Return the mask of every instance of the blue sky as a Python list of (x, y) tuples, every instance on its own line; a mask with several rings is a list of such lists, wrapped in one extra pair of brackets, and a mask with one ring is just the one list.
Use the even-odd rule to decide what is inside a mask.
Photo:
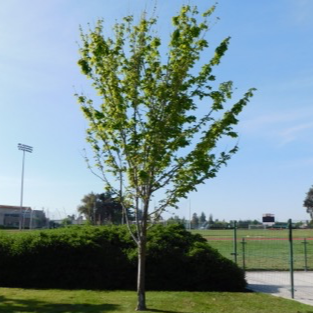
[[(313, 20), (313, 0), (265, 0), (261, 1), (241, 0), (220, 0), (215, 15), (221, 18), (207, 35), (212, 47), (228, 36), (232, 36), (230, 48), (216, 72), (219, 81), (232, 80), (237, 88), (236, 97), (240, 97), (250, 86), (259, 89), (241, 116), (237, 129), (240, 135), (239, 144), (240, 150), (216, 178), (199, 187), (197, 193), (192, 193), (188, 199), (181, 202), (179, 211), (171, 212), (188, 218), (190, 212), (210, 214), (219, 219), (261, 219), (263, 213), (274, 213), (279, 220), (293, 219), (297, 220), (310, 218), (302, 204), (306, 193), (313, 183)], [(19, 205), (22, 161), (22, 152), (17, 149), (17, 143), (34, 146), (34, 153), (26, 155), (25, 174), (24, 205), (39, 209), (44, 208), (50, 218), (60, 218), (68, 214), (75, 214), (82, 197), (89, 192), (102, 192), (102, 183), (86, 169), (82, 154), (83, 149), (88, 147), (85, 138), (86, 123), (73, 96), (74, 92), (89, 91), (89, 83), (80, 73), (77, 63), (78, 57), (79, 25), (86, 29), (89, 22), (93, 26), (98, 18), (104, 18), (108, 36), (115, 20), (132, 13), (138, 16), (142, 10), (152, 11), (155, 1), (146, 0), (9, 0), (0, 0), (0, 148), (0, 204)], [(179, 0), (157, 0), (157, 9), (160, 23), (157, 30), (162, 37), (168, 36), (171, 18), (185, 1)], [(195, 0), (190, 2), (203, 10), (212, 5), (212, 1)]]

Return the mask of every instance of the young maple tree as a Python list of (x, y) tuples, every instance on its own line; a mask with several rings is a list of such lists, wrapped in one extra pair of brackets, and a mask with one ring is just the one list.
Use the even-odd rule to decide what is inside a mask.
[[(137, 310), (146, 310), (145, 283), (146, 236), (149, 225), (168, 207), (176, 207), (179, 200), (186, 197), (190, 191), (196, 191), (196, 186), (215, 176), (220, 168), (237, 152), (237, 144), (227, 151), (217, 152), (217, 146), (221, 139), (227, 137), (236, 138), (237, 134), (233, 127), (238, 121), (237, 117), (253, 95), (253, 89), (249, 89), (238, 102), (228, 105), (234, 91), (232, 82), (228, 81), (217, 84), (212, 71), (220, 62), (229, 45), (230, 37), (223, 40), (215, 50), (214, 55), (199, 66), (200, 57), (207, 58), (202, 52), (209, 46), (205, 35), (209, 29), (209, 18), (215, 10), (214, 6), (201, 15), (195, 7), (184, 5), (177, 16), (172, 17), (173, 27), (166, 51), (161, 39), (154, 30), (158, 18), (148, 18), (146, 14), (142, 15), (138, 23), (134, 22), (133, 16), (126, 16), (121, 23), (115, 24), (113, 38), (105, 36), (103, 23), (101, 19), (94, 28), (85, 33), (81, 31), (82, 43), (79, 64), (83, 73), (90, 79), (99, 96), (96, 101), (82, 94), (76, 95), (89, 125), (87, 132), (87, 139), (94, 151), (95, 165), (99, 172), (89, 163), (90, 168), (104, 181), (106, 190), (119, 196), (127, 222), (127, 210), (131, 208), (135, 216), (135, 230), (128, 227), (138, 247)], [(151, 199), (157, 192), (158, 196), (151, 207)]]

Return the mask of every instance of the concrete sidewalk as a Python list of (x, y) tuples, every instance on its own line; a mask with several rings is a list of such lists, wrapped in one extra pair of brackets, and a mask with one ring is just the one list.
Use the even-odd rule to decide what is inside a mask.
[[(258, 292), (267, 293), (272, 295), (281, 297), (289, 299), (292, 299), (291, 294), (291, 280), (290, 273), (288, 272), (264, 271), (259, 272), (246, 272), (246, 277), (248, 284), (248, 288), (254, 291)], [(306, 272), (294, 272), (294, 300), (303, 303), (308, 304), (313, 306), (313, 272)]]

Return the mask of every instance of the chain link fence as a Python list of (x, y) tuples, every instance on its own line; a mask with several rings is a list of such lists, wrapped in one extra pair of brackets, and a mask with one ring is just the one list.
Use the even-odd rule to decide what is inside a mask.
[[(224, 256), (231, 259), (248, 273), (252, 273), (265, 276), (270, 277), (274, 280), (274, 272), (287, 277), (289, 282), (286, 287), (292, 299), (296, 288), (294, 278), (295, 273), (303, 272), (302, 277), (312, 274), (313, 268), (313, 229), (309, 228), (309, 224), (304, 221), (292, 221), (290, 220), (284, 223), (276, 223), (276, 227), (262, 227), (240, 228), (235, 221), (230, 229), (210, 230), (201, 230), (199, 231), (208, 241), (211, 246), (216, 249)], [(301, 284), (298, 278), (297, 283)]]

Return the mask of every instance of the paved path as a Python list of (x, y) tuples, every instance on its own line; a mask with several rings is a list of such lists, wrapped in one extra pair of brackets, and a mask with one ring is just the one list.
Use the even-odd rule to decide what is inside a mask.
[[(272, 295), (281, 297), (289, 299), (292, 299), (291, 294), (291, 280), (290, 273), (288, 272), (262, 271), (264, 272), (246, 272), (246, 277), (248, 284), (248, 288), (254, 291), (259, 292), (268, 293)], [(294, 300), (313, 306), (313, 272), (306, 272), (294, 272)]]

